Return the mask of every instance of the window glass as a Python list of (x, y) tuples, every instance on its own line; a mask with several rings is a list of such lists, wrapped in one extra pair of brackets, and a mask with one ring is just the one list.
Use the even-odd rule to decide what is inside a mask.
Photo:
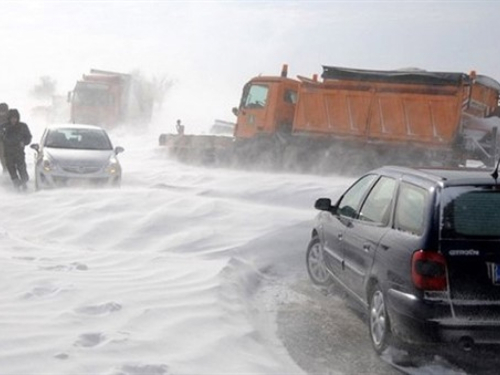
[(244, 103), (244, 108), (264, 108), (266, 104), (268, 92), (269, 90), (267, 86), (263, 85), (251, 85), (249, 89), (246, 97)]
[(287, 103), (296, 104), (297, 102), (297, 92), (292, 90), (286, 89), (284, 95), (284, 101)]
[(75, 89), (73, 93), (73, 103), (84, 106), (106, 106), (112, 104), (112, 98), (110, 94), (107, 90), (107, 87), (100, 84), (95, 84), (88, 83), (84, 84), (78, 84)]
[(425, 189), (403, 182), (401, 185), (395, 213), (395, 225), (397, 229), (409, 232), (418, 235), (422, 234), (424, 229), (426, 205), (427, 207), (428, 191)]
[(362, 200), (372, 183), (377, 177), (376, 175), (366, 175), (360, 179), (352, 186), (349, 189), (344, 195), (339, 203), (338, 208), (338, 213), (343, 216), (354, 218), (358, 216), (358, 211)]
[(360, 212), (360, 220), (383, 224), (387, 225), (389, 221), (392, 202), (396, 186), (396, 182), (394, 179), (387, 177), (381, 177), (377, 182), (364, 202)]
[(500, 191), (489, 187), (472, 187), (451, 187), (444, 190), (443, 196), (442, 233), (442, 237), (446, 238), (450, 238), (465, 236), (500, 237)]
[(111, 143), (105, 132), (102, 130), (86, 129), (78, 129), (63, 128), (55, 130), (51, 130), (46, 137), (45, 146), (53, 148), (82, 149), (105, 150), (113, 149)]

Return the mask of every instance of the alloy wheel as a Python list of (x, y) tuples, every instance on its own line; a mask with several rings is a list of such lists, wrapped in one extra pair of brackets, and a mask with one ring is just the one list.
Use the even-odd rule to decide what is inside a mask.
[(323, 252), (319, 240), (315, 239), (314, 238), (308, 250), (307, 259), (307, 263), (309, 274), (312, 280), (315, 284), (322, 285), (329, 284), (331, 275), (328, 272), (324, 263)]
[(370, 331), (372, 340), (374, 345), (376, 349), (382, 350), (386, 345), (387, 338), (388, 322), (386, 314), (385, 303), (383, 294), (380, 290), (376, 290), (372, 296), (369, 315), (370, 315)]

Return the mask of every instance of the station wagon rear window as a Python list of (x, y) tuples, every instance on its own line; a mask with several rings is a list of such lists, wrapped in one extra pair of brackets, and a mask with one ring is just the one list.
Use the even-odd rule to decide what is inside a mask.
[(442, 221), (441, 225), (443, 238), (475, 237), (493, 237), (500, 238), (500, 191), (495, 187), (450, 187), (443, 190)]

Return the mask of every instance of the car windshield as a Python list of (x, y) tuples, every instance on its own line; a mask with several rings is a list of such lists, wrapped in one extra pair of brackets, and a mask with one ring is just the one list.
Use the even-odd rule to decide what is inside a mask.
[(451, 187), (444, 189), (443, 196), (443, 204), (441, 226), (442, 238), (481, 237), (493, 237), (500, 238), (500, 191), (496, 186), (480, 187)]
[(62, 128), (60, 129), (53, 129), (49, 131), (45, 140), (45, 146), (47, 147), (69, 149), (79, 149), (102, 150), (111, 150), (112, 148), (111, 142), (104, 131), (99, 129), (84, 129)]

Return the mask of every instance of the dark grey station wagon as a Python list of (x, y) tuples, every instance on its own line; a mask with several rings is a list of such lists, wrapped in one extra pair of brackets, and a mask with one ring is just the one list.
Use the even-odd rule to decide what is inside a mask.
[(329, 198), (318, 199), (314, 206), (321, 211), (316, 219), (306, 258), (309, 275), (315, 284), (326, 285), (333, 281), (344, 289), (368, 310), (370, 336), (374, 349), (380, 353), (391, 343), (455, 343), (466, 351), (476, 344), (500, 344), (500, 181), (496, 181), (486, 169), (417, 169), (398, 167), (384, 167), (368, 173), (356, 181), (334, 205)]

